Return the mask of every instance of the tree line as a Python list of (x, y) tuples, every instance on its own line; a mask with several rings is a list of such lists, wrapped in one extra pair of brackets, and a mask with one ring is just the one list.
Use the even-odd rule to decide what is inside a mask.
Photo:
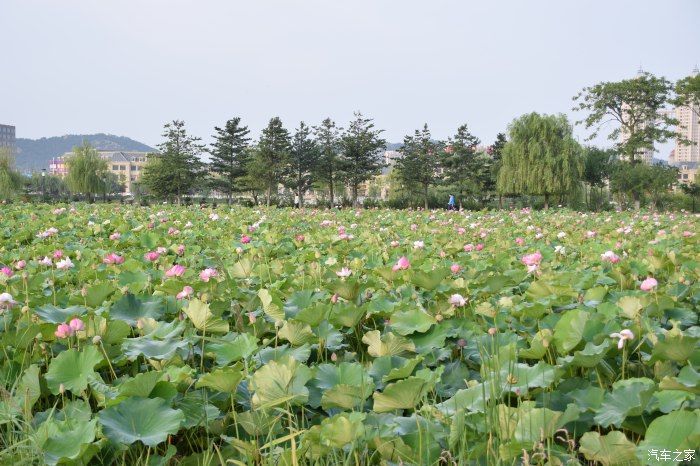
[[(212, 144), (205, 146), (200, 139), (188, 133), (184, 121), (176, 120), (165, 125), (163, 141), (145, 166), (139, 186), (153, 197), (178, 201), (194, 193), (214, 190), (231, 202), (240, 194), (250, 195), (255, 203), (273, 204), (281, 185), (293, 193), (300, 208), (304, 206), (304, 195), (312, 189), (324, 193), (324, 200), (330, 207), (346, 197), (353, 206), (359, 205), (361, 187), (377, 179), (387, 165), (392, 167), (387, 180), (391, 197), (407, 199), (407, 203), (428, 208), (434, 198), (453, 194), (460, 206), (467, 202), (470, 207), (501, 206), (504, 198), (533, 197), (540, 198), (545, 209), (553, 200), (560, 204), (570, 204), (573, 198), (584, 196), (587, 208), (599, 209), (604, 203), (605, 192), (639, 208), (642, 198), (655, 206), (677, 181), (677, 171), (673, 166), (641, 164), (639, 153), (678, 136), (676, 128), (679, 123), (666, 109), (670, 106), (688, 106), (697, 112), (700, 107), (700, 75), (690, 76), (675, 83), (643, 72), (634, 78), (613, 82), (604, 82), (585, 88), (574, 97), (575, 109), (585, 115), (578, 123), (589, 130), (591, 140), (609, 126), (608, 137), (614, 144), (609, 150), (580, 144), (573, 135), (573, 126), (563, 114), (549, 115), (533, 112), (517, 118), (487, 147), (463, 124), (445, 141), (433, 137), (427, 124), (405, 136), (396, 156), (389, 160), (384, 159), (386, 142), (373, 120), (357, 112), (344, 129), (329, 118), (312, 127), (302, 121), (292, 133), (285, 128), (279, 117), (273, 117), (256, 141), (251, 138), (249, 129), (238, 116), (213, 129)], [(83, 143), (68, 160), (67, 188), (72, 192), (83, 193), (90, 201), (95, 195), (113, 190), (118, 184), (95, 149)], [(6, 197), (18, 183), (9, 160), (0, 158), (0, 194)], [(693, 200), (700, 195), (699, 180), (691, 180), (681, 187)]]

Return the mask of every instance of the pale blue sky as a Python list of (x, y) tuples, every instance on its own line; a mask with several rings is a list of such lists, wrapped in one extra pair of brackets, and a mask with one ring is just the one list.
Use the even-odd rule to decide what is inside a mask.
[(397, 141), (427, 121), (437, 139), (449, 137), (459, 124), (466, 123), (487, 143), (515, 117), (529, 111), (571, 113), (571, 97), (587, 84), (633, 76), (640, 65), (648, 71), (674, 79), (687, 75), (700, 60), (700, 0), (599, 0), (577, 1), (548, 0), (472, 1), (433, 0), (413, 1), (259, 0), (255, 1), (191, 0), (0, 0), (0, 122), (17, 125), (17, 137), (36, 137), (78, 133), (105, 132), (128, 136), (152, 145), (159, 142), (163, 123), (174, 118), (185, 119), (191, 132), (208, 140), (214, 126), (240, 115), (256, 135), (272, 115), (279, 115), (290, 129), (301, 120), (314, 125), (328, 115), (344, 126), (356, 109), (374, 118), (388, 140)]

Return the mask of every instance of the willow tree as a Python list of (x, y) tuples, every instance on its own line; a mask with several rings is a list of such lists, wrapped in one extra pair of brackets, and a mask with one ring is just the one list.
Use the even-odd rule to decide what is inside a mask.
[(106, 178), (108, 171), (108, 165), (106, 161), (100, 157), (99, 152), (87, 142), (83, 142), (82, 146), (78, 146), (73, 149), (73, 154), (69, 156), (66, 162), (68, 173), (66, 179), (67, 186), (72, 193), (80, 193), (84, 195), (86, 199), (92, 202), (96, 194), (105, 192), (106, 186)]
[(509, 127), (509, 139), (504, 148), (497, 183), (498, 193), (506, 194), (540, 195), (544, 197), (545, 208), (548, 208), (551, 195), (565, 195), (578, 189), (583, 170), (583, 163), (581, 155), (581, 148), (572, 136), (572, 128), (565, 115), (543, 115), (533, 112), (514, 120)]
[(11, 199), (19, 189), (21, 184), (21, 175), (15, 170), (13, 154), (7, 148), (0, 148), (0, 199), (4, 200)]

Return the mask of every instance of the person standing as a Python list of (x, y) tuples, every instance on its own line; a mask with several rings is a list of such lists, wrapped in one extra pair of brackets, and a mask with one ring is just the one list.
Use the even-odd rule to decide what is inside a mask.
[(449, 197), (447, 208), (449, 210), (455, 210), (455, 198), (453, 194), (450, 194)]

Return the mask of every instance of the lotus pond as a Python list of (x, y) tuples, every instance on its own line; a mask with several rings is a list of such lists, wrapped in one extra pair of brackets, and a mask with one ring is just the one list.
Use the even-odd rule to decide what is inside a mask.
[(18, 204), (1, 206), (0, 253), (0, 375), (3, 385), (0, 401), (0, 464), (208, 465), (309, 464), (485, 464), (693, 464), (700, 452), (700, 217), (688, 214), (616, 213), (584, 214), (565, 210), (478, 213), (369, 210), (357, 211), (111, 206), (102, 205), (30, 206)]

